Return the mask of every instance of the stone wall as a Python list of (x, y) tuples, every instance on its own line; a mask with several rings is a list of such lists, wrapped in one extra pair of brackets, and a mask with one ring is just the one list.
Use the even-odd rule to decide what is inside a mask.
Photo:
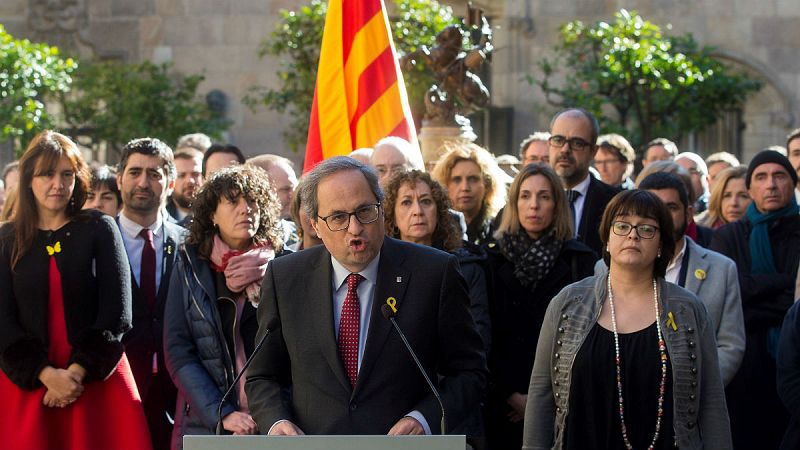
[[(303, 154), (291, 154), (280, 135), (289, 122), (287, 118), (264, 109), (252, 112), (240, 102), (250, 85), (273, 85), (279, 62), (272, 58), (259, 59), (256, 52), (260, 42), (275, 26), (279, 9), (297, 7), (301, 0), (3, 0), (0, 4), (0, 20), (14, 36), (42, 40), (75, 49), (82, 54), (133, 61), (150, 59), (156, 62), (172, 61), (179, 73), (205, 73), (206, 79), (200, 88), (203, 93), (216, 89), (225, 93), (228, 102), (227, 117), (234, 122), (226, 138), (250, 154), (272, 152), (287, 155), (299, 164)], [(540, 91), (524, 81), (525, 75), (537, 72), (536, 61), (552, 52), (561, 24), (574, 19), (589, 21), (608, 18), (621, 7), (637, 10), (650, 20), (663, 24), (671, 22), (675, 33), (692, 32), (700, 43), (717, 47), (721, 56), (764, 80), (767, 86), (746, 105), (744, 113), (744, 147), (746, 156), (767, 145), (783, 144), (783, 138), (790, 129), (800, 125), (800, 111), (797, 94), (800, 90), (800, 12), (795, 0), (764, 0), (756, 6), (748, 0), (644, 0), (614, 1), (578, 0), (556, 1), (518, 0), (484, 0), (472, 2), (486, 9), (495, 27), (495, 51), (491, 68), (490, 85), (493, 106), (513, 108), (512, 142), (517, 143), (534, 130), (546, 128), (553, 109), (544, 102)], [(464, 13), (466, 0), (447, 1), (459, 15)], [(495, 153), (516, 152), (515, 144), (510, 148), (491, 148)]]

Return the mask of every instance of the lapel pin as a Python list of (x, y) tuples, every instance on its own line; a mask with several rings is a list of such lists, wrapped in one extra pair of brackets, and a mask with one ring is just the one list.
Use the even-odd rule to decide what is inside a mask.
[(673, 329), (673, 331), (677, 331), (677, 326), (675, 322), (673, 313), (671, 312), (672, 311), (668, 312), (668, 318), (665, 324)]
[(705, 271), (701, 269), (698, 269), (694, 271), (694, 273), (695, 277), (699, 280), (705, 280), (707, 275)]
[(397, 278), (396, 276), (396, 282), (398, 283), (402, 283), (402, 277), (398, 276)]
[(386, 304), (391, 308), (394, 313), (397, 313), (398, 310), (396, 306), (397, 301), (396, 300), (394, 297), (390, 297), (386, 300)]

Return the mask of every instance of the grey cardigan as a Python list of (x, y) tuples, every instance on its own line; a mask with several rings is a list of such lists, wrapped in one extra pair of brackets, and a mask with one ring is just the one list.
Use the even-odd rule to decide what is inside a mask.
[[(675, 444), (680, 448), (697, 449), (732, 449), (730, 427), (718, 363), (714, 331), (705, 308), (693, 294), (678, 286), (658, 279), (661, 302), (661, 324), (672, 366)], [(603, 269), (599, 273), (564, 288), (549, 305), (539, 339), (529, 389), (524, 425), (523, 450), (562, 449), (569, 402), (571, 372), (574, 359), (588, 333), (597, 322), (606, 293), (607, 271)], [(671, 311), (677, 330), (667, 323)]]

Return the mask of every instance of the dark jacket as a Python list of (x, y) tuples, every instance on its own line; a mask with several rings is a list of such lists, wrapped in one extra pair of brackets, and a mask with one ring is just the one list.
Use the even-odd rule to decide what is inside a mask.
[(164, 235), (162, 255), (163, 259), (161, 281), (157, 290), (155, 309), (150, 309), (145, 300), (141, 296), (136, 277), (130, 274), (131, 282), (133, 321), (133, 328), (124, 336), (123, 341), (140, 396), (145, 400), (152, 380), (153, 353), (157, 353), (157, 362), (159, 370), (159, 381), (163, 382), (168, 392), (170, 406), (174, 401), (174, 386), (164, 370), (163, 349), (162, 337), (164, 309), (168, 293), (171, 275), (176, 258), (179, 245), (183, 242), (185, 229), (163, 218)]
[(38, 376), (42, 369), (48, 365), (48, 334), (49, 256), (45, 246), (59, 242), (61, 251), (54, 254), (61, 277), (67, 336), (73, 350), (68, 363), (78, 363), (87, 370), (86, 381), (103, 380), (112, 373), (123, 353), (121, 335), (131, 327), (130, 271), (119, 231), (111, 218), (92, 210), (81, 213), (70, 222), (56, 231), (39, 231), (30, 249), (19, 261), (13, 271), (10, 266), (13, 243), (15, 239), (13, 222), (0, 227), (0, 367), (10, 380), (23, 389), (32, 390), (41, 386)]
[(800, 303), (795, 303), (789, 310), (785, 318), (781, 333), (777, 355), (777, 387), (779, 396), (791, 415), (789, 425), (781, 443), (781, 450), (790, 450), (800, 448), (800, 312)]
[[(169, 294), (164, 314), (164, 357), (171, 377), (178, 389), (172, 447), (181, 448), (183, 435), (194, 435), (213, 434), (217, 421), (217, 408), (224, 392), (230, 387), (235, 376), (234, 323), (236, 315), (236, 306), (221, 277), (210, 268), (208, 261), (200, 258), (195, 245), (182, 245), (170, 280)], [(257, 329), (256, 310), (247, 301), (241, 317), (241, 333), (246, 357), (252, 354)], [(239, 409), (238, 396), (234, 391), (226, 400), (222, 410), (222, 417)]]
[(492, 325), (492, 349), (489, 357), (490, 381), (490, 393), (503, 401), (514, 392), (526, 394), (529, 384), (531, 371), (533, 367), (535, 349), (546, 310), (551, 299), (566, 286), (593, 274), (596, 255), (585, 245), (573, 239), (565, 242), (555, 264), (546, 277), (540, 281), (533, 290), (523, 286), (514, 273), (515, 263), (507, 259), (496, 242), (487, 245), (490, 286), (490, 313)]
[(483, 347), (487, 355), (491, 344), (491, 328), (489, 308), (489, 297), (486, 272), (487, 256), (481, 247), (464, 241), (463, 246), (452, 252), (458, 259), (461, 272), (467, 284), (470, 300), (470, 308), (476, 328), (483, 342)]
[(800, 257), (800, 216), (794, 215), (775, 220), (768, 231), (777, 274), (752, 274), (749, 241), (752, 225), (746, 217), (717, 229), (712, 240), (711, 249), (730, 257), (737, 266), (746, 336), (744, 356), (739, 370), (726, 389), (734, 446), (738, 448), (777, 448), (788, 423), (789, 417), (777, 392), (775, 355), (779, 331), (787, 311), (793, 303), (796, 274)]
[(597, 259), (602, 253), (603, 246), (599, 234), (599, 225), (606, 206), (617, 193), (621, 192), (620, 188), (608, 185), (588, 174), (590, 181), (584, 204), (580, 222), (578, 227), (577, 240), (584, 243), (594, 251)]

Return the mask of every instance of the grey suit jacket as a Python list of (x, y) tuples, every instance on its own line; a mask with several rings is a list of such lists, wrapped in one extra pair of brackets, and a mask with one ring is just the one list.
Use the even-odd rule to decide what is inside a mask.
[(719, 365), (724, 386), (730, 382), (738, 370), (743, 358), (745, 349), (745, 333), (740, 290), (736, 265), (731, 259), (719, 253), (702, 247), (687, 236), (686, 239), (689, 256), (685, 288), (696, 295), (705, 305), (716, 331)]
[[(696, 295), (705, 306), (715, 331), (719, 364), (723, 384), (727, 386), (738, 370), (743, 358), (745, 349), (745, 333), (740, 290), (736, 265), (731, 259), (719, 253), (700, 246), (689, 237), (685, 236), (689, 257), (684, 288)], [(595, 275), (601, 267), (605, 270), (605, 262), (601, 259), (595, 264)]]
[[(468, 308), (468, 294), (455, 257), (431, 248), (385, 238), (382, 246), (369, 328), (362, 362), (355, 387), (351, 387), (338, 353), (334, 329), (331, 256), (324, 246), (318, 246), (271, 261), (262, 284), (261, 300), (258, 308), (259, 340), (269, 326), (272, 330), (259, 354), (255, 355), (247, 376), (246, 390), (250, 411), (264, 434), (279, 420), (290, 419), (308, 434), (386, 434), (394, 423), (411, 411), (420, 411), (435, 435), (439, 433), (439, 407), (397, 333), (379, 311), (388, 297), (396, 298), (397, 320), (417, 354), (429, 377), (437, 383), (447, 412), (449, 429), (454, 429), (466, 414), (478, 406), (478, 399), (487, 374), (481, 341)], [(290, 400), (281, 394), (291, 388)]]

